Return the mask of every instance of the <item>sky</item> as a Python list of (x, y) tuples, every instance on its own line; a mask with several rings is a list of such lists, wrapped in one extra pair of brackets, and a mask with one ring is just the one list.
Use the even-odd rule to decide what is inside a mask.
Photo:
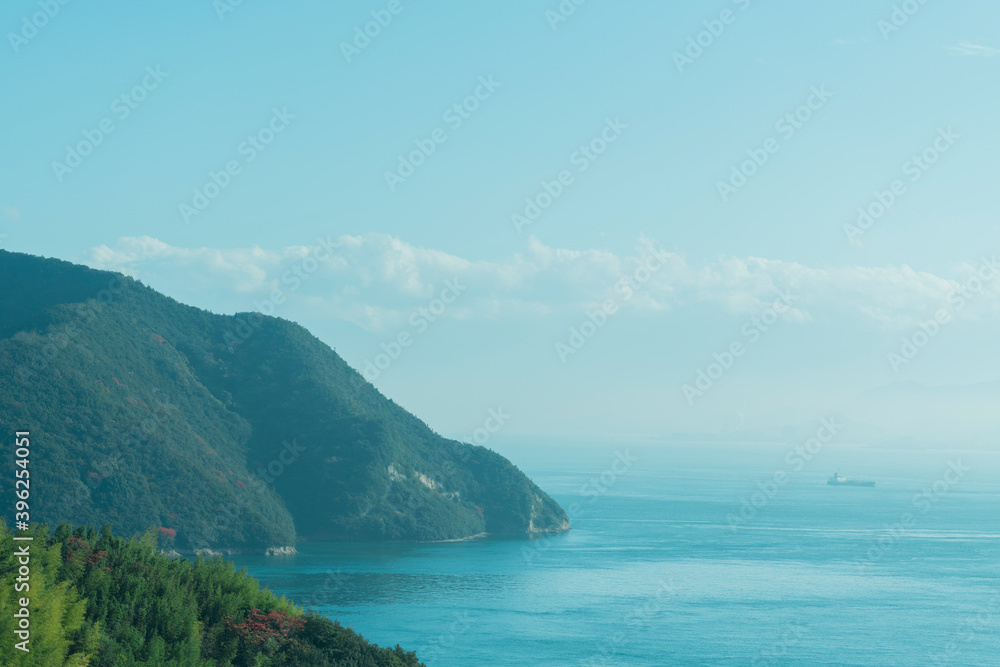
[(0, 247), (127, 273), (177, 300), (222, 313), (260, 310), (304, 324), (392, 398), (446, 435), (465, 439), (499, 408), (507, 415), (501, 435), (601, 440), (809, 427), (824, 415), (843, 414), (895, 436), (964, 434), (980, 441), (1000, 436), (989, 400), (998, 397), (996, 332), (1000, 316), (996, 171), (1000, 102), (1000, 5), (985, 0), (811, 3), (746, 0), (686, 3), (389, 1), (343, 3), (200, 0), (96, 3), (17, 0), (0, 9), (3, 132), (0, 136)]

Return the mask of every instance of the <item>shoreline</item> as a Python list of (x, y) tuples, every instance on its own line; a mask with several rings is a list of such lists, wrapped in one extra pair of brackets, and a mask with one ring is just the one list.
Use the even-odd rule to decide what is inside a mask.
[(421, 541), (415, 543), (422, 544), (449, 543), (465, 542), (483, 538), (490, 536), (488, 532), (482, 532), (477, 534), (465, 537), (441, 540)]

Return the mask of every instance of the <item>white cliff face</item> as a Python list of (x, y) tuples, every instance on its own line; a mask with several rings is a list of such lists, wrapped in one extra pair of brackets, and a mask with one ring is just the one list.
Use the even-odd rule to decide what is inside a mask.
[[(260, 554), (260, 551), (255, 549), (223, 549), (217, 550), (210, 548), (203, 548), (188, 552), (181, 553), (175, 550), (165, 551), (159, 552), (170, 558), (182, 557), (188, 554), (192, 554), (195, 556), (202, 556), (206, 558), (213, 558), (217, 556), (221, 556), (225, 557), (238, 555), (255, 554)], [(298, 553), (294, 546), (273, 546), (265, 550), (265, 556), (293, 555)]]
[(203, 556), (207, 558), (213, 558), (217, 556), (229, 555), (228, 552), (224, 554), (220, 551), (216, 551), (209, 548), (204, 548), (195, 551), (196, 555)]
[(269, 557), (272, 556), (293, 555), (298, 553), (294, 546), (284, 546), (282, 547), (271, 547), (266, 550), (265, 555)]
[[(439, 484), (433, 479), (418, 471), (415, 471), (411, 474), (426, 487), (431, 490), (438, 492), (443, 497), (453, 500), (461, 500), (461, 495), (459, 491), (451, 492), (443, 491), (444, 487)], [(405, 481), (408, 477), (396, 467), (395, 464), (390, 464), (387, 469), (391, 481)]]
[(567, 531), (571, 529), (570, 523), (565, 519), (560, 526), (551, 528), (539, 528), (534, 525), (534, 521), (532, 518), (529, 522), (528, 532), (537, 534), (542, 533), (555, 533)]
[[(416, 481), (443, 498), (458, 502), (462, 501), (461, 491), (447, 491), (445, 486), (438, 481), (418, 470), (407, 470), (394, 463), (387, 466), (387, 470), (391, 483), (412, 480)], [(542, 496), (536, 494), (531, 497), (529, 524), (525, 527), (517, 529), (529, 534), (539, 534), (564, 532), (571, 529), (569, 521), (564, 519), (559, 525), (554, 525), (542, 519), (546, 503)], [(468, 537), (462, 537), (455, 540), (471, 539)], [(400, 510), (396, 510), (396, 514), (403, 514)], [(477, 507), (479, 511), (482, 517), (482, 511)], [(537, 522), (542, 521), (541, 525)]]
[(531, 509), (531, 515), (529, 520), (528, 533), (554, 533), (568, 531), (571, 527), (568, 520), (564, 520), (558, 527), (548, 528), (541, 528), (535, 525), (534, 521), (538, 514), (538, 508), (543, 505), (543, 499), (536, 495), (533, 499)]

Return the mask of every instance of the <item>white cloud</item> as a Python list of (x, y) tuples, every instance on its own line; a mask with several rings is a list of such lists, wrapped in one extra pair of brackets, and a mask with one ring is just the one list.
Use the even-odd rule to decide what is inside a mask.
[[(92, 249), (89, 261), (94, 267), (124, 271), (184, 300), (184, 285), (198, 294), (214, 293), (211, 304), (230, 303), (233, 310), (250, 310), (254, 300), (266, 299), (276, 288), (289, 296), (289, 310), (275, 313), (293, 318), (294, 307), (307, 307), (311, 315), (349, 321), (373, 332), (401, 326), (416, 309), (436, 297), (447, 280), (457, 280), (467, 288), (445, 316), (456, 319), (500, 319), (535, 318), (560, 313), (576, 313), (614, 297), (628, 309), (657, 315), (679, 308), (712, 308), (740, 316), (761, 312), (782, 292), (790, 290), (795, 308), (790, 319), (808, 321), (817, 312), (859, 316), (887, 328), (912, 326), (948, 304), (948, 297), (982, 267), (979, 260), (954, 267), (954, 277), (943, 277), (907, 267), (810, 267), (798, 263), (754, 257), (721, 259), (694, 267), (680, 254), (664, 253), (664, 266), (646, 276), (640, 268), (644, 259), (659, 248), (655, 242), (641, 237), (633, 254), (622, 256), (603, 250), (576, 250), (550, 247), (532, 237), (523, 251), (496, 262), (476, 261), (417, 246), (386, 234), (333, 238), (334, 252), (326, 261), (312, 262), (315, 247), (293, 246), (274, 251), (257, 247), (231, 249), (179, 248), (150, 237), (121, 238), (114, 247), (102, 246)], [(1000, 299), (981, 296), (971, 300), (960, 316), (978, 318), (1000, 314)], [(626, 302), (616, 287), (625, 276), (639, 289)], [(984, 290), (1000, 296), (1000, 274)]]
[(157, 239), (146, 236), (120, 238), (114, 249), (104, 245), (91, 249), (91, 263), (93, 267), (116, 270), (140, 278), (143, 270), (151, 265), (170, 266), (179, 270), (202, 275), (209, 279), (222, 279), (229, 282), (237, 292), (250, 292), (264, 287), (267, 283), (268, 270), (276, 268), (289, 258), (301, 257), (308, 249), (291, 247), (277, 253), (263, 250), (258, 247), (246, 249), (227, 249), (223, 250), (207, 248), (190, 249), (173, 247)]
[(977, 44), (965, 40), (961, 40), (957, 45), (947, 47), (950, 53), (955, 56), (961, 56), (965, 57), (974, 56), (991, 57), (1000, 54), (1000, 48)]

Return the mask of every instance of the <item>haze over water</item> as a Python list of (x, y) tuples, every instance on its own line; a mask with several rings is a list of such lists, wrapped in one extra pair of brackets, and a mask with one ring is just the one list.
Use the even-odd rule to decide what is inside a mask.
[[(403, 643), (430, 666), (487, 665), (1000, 665), (1000, 531), (997, 524), (1000, 454), (987, 452), (905, 451), (828, 445), (799, 471), (785, 461), (791, 445), (588, 446), (581, 448), (508, 447), (500, 449), (573, 515), (573, 531), (536, 540), (501, 538), (446, 544), (348, 544), (300, 543), (298, 556), (279, 558), (245, 557), (235, 559), (268, 586), (316, 608), (381, 644)], [(876, 479), (876, 488), (829, 487), (824, 482), (836, 470), (848, 476)], [(765, 495), (775, 471), (787, 472), (788, 482)], [(756, 507), (735, 521), (745, 500)], [(613, 464), (627, 450), (631, 465)]]

